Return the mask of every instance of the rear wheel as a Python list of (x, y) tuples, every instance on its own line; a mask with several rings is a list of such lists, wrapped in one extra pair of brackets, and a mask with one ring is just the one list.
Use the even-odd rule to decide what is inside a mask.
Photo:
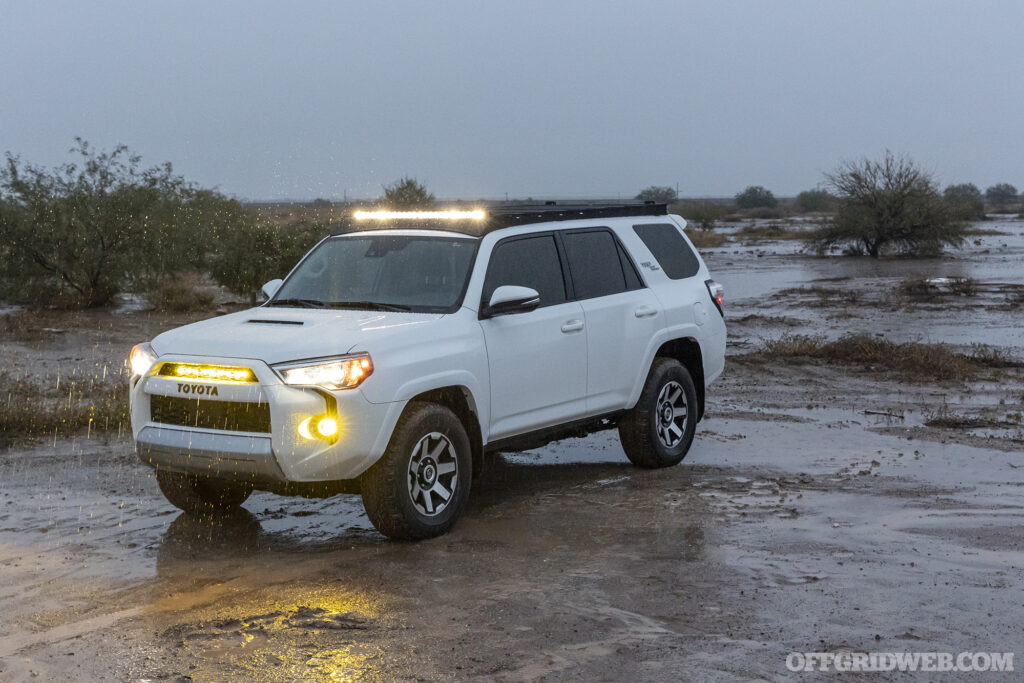
[(646, 468), (668, 467), (679, 463), (688, 452), (695, 433), (697, 418), (697, 398), (693, 381), (687, 369), (676, 360), (667, 358), (656, 358), (637, 404), (619, 424), (620, 441), (627, 456), (635, 466)]
[(438, 536), (448, 531), (461, 513), (468, 498), (472, 472), (470, 441), (462, 424), (452, 411), (440, 405), (425, 403), (413, 403), (408, 407), (396, 426), (385, 455), (361, 477), (361, 492), (368, 517), (377, 529), (390, 538), (412, 540)]
[(158, 470), (156, 476), (159, 487), (165, 498), (172, 504), (182, 510), (195, 513), (232, 510), (238, 508), (249, 496), (254, 488), (250, 485), (191, 474), (185, 474)]

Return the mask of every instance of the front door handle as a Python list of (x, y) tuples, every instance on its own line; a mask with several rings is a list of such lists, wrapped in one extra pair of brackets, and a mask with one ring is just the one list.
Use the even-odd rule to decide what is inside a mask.
[(645, 305), (635, 309), (634, 313), (635, 317), (640, 318), (655, 316), (658, 312), (656, 308), (649, 306)]
[(584, 328), (584, 324), (583, 320), (578, 319), (574, 319), (566, 322), (561, 326), (561, 331), (564, 333), (570, 333), (580, 331)]

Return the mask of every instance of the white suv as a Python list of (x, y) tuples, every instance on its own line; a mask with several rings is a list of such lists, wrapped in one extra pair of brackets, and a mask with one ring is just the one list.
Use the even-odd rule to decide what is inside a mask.
[(536, 447), (555, 439), (616, 427), (628, 459), (643, 468), (677, 465), (687, 452), (704, 409), (705, 388), (723, 369), (726, 332), (722, 312), (722, 292), (684, 233), (685, 221), (656, 204), (605, 206), (549, 206), (492, 211), (358, 212), (352, 230), (323, 239), (286, 277), (263, 287), (269, 299), (263, 306), (173, 329), (131, 350), (131, 422), (140, 460), (153, 467), (165, 498), (186, 511), (238, 507), (255, 488), (290, 495), (325, 496), (342, 491), (361, 492), (369, 518), (380, 531), (393, 538), (423, 538), (446, 533), (466, 505), (471, 482), (481, 471), (485, 452)]

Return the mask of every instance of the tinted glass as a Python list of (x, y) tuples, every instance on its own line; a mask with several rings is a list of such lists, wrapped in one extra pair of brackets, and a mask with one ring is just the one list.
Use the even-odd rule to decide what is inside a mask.
[(460, 303), (475, 252), (476, 240), (467, 239), (392, 235), (379, 236), (335, 237), (320, 244), (300, 265), (282, 286), (269, 305), (303, 304), (318, 307), (337, 307), (372, 308), (372, 303), (425, 312), (443, 312)]
[(617, 293), (627, 290), (616, 241), (610, 232), (602, 230), (598, 231), (564, 233), (563, 238), (573, 282), (576, 298), (585, 299)]
[(567, 301), (562, 270), (554, 238), (550, 235), (541, 236), (510, 240), (500, 243), (492, 253), (485, 283), (483, 300), (488, 303), (494, 290), (499, 286), (508, 285), (528, 287), (537, 291), (540, 295), (541, 307)]
[(619, 255), (626, 281), (627, 290), (641, 289), (644, 285), (635, 267), (627, 254), (621, 244), (619, 244)]
[(696, 256), (676, 226), (672, 224), (648, 224), (634, 226), (634, 230), (654, 256), (665, 273), (672, 279), (681, 279), (695, 276), (699, 269), (699, 263)]

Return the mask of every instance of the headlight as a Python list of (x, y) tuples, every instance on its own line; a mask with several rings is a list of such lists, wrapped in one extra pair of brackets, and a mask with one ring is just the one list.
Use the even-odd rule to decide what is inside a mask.
[(315, 385), (334, 390), (358, 387), (373, 371), (372, 361), (367, 353), (335, 359), (282, 364), (272, 366), (286, 384), (297, 385)]
[(142, 376), (146, 375), (153, 366), (158, 357), (156, 353), (149, 343), (142, 343), (133, 347), (130, 353), (129, 360), (129, 365), (133, 375)]

